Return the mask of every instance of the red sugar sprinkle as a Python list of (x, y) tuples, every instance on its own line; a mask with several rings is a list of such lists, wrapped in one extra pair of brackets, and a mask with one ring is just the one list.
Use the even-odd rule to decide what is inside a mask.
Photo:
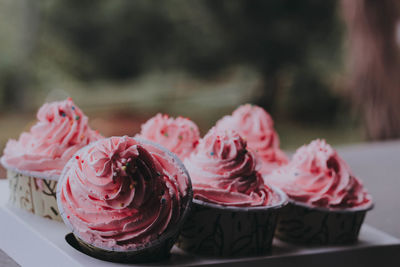
[(196, 147), (199, 142), (200, 141), (197, 141), (193, 142), (193, 147)]
[(84, 160), (82, 160), (81, 163), (84, 163)]
[(68, 220), (70, 217), (71, 216), (67, 216)]
[(74, 157), (77, 159), (79, 159), (79, 156)]

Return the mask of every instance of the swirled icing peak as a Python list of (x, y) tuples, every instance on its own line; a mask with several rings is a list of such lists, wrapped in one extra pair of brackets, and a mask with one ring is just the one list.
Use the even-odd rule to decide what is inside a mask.
[(128, 250), (137, 248), (155, 240), (161, 235), (174, 228), (181, 218), (191, 198), (191, 187), (189, 178), (183, 166), (176, 157), (157, 146), (147, 143), (143, 143), (133, 138), (125, 136), (103, 139), (78, 151), (74, 158), (69, 161), (61, 176), (59, 184), (58, 206), (63, 212), (63, 219), (83, 241), (101, 248)]
[(143, 138), (160, 144), (176, 154), (183, 160), (192, 152), (199, 142), (200, 136), (197, 125), (189, 119), (181, 117), (174, 118), (159, 113), (141, 126), (141, 131), (138, 136)]
[(39, 110), (37, 114), (37, 123), (31, 127), (30, 131), (22, 133), (18, 140), (9, 140), (5, 148), (2, 162), (7, 166), (16, 168), (23, 171), (32, 171), (51, 176), (58, 176), (61, 172), (64, 166), (74, 153), (91, 142), (103, 138), (98, 132), (91, 129), (88, 124), (88, 119), (78, 107), (73, 102), (70, 97), (66, 100), (57, 102), (45, 103)]
[(269, 173), (274, 169), (287, 163), (287, 156), (279, 149), (279, 138), (273, 126), (273, 121), (271, 117), (263, 108), (254, 105), (247, 104), (240, 106), (230, 115), (225, 116), (217, 122), (216, 127), (221, 130), (235, 130), (247, 141), (248, 147), (257, 153), (261, 160), (261, 167), (260, 171), (263, 175)]
[(322, 140), (317, 139), (313, 141), (308, 145), (304, 145), (298, 149), (289, 164), (276, 170), (265, 178), (267, 182), (277, 186), (287, 193), (290, 198), (296, 201), (303, 202), (312, 206), (331, 208), (349, 208), (370, 205), (372, 201), (371, 197), (363, 187), (361, 181), (354, 176), (346, 163), (329, 144)]
[(199, 200), (227, 206), (264, 206), (273, 204), (277, 201), (277, 197), (273, 191), (267, 186), (264, 183), (260, 173), (256, 171), (256, 163), (254, 155), (246, 149), (246, 142), (235, 131), (222, 131), (212, 128), (204, 138), (200, 141), (199, 145), (193, 153), (185, 160), (185, 164), (191, 176), (194, 190), (194, 197)]

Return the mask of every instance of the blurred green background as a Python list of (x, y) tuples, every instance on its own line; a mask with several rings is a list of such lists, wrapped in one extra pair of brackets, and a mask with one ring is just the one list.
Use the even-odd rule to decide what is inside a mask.
[(333, 145), (361, 141), (363, 136), (358, 117), (353, 113), (344, 89), (345, 28), (339, 14), (338, 2), (333, 0), (273, 1), (215, 0), (195, 1), (174, 0), (164, 1), (147, 0), (133, 1), (46, 0), (42, 1), (16, 0), (0, 0), (0, 146), (10, 138), (15, 138), (35, 120), (35, 111), (46, 101), (63, 99), (70, 95), (90, 118), (91, 125), (105, 135), (136, 134), (141, 123), (158, 112), (187, 116), (194, 120), (204, 133), (222, 116), (232, 112), (238, 105), (249, 102), (263, 106), (274, 118), (283, 148), (291, 150), (318, 137), (325, 138)]

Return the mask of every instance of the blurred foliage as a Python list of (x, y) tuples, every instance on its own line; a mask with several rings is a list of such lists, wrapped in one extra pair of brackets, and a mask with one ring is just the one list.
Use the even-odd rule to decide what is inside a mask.
[(343, 102), (334, 87), (342, 69), (342, 28), (337, 16), (337, 1), (305, 0), (301, 1), (285, 0), (273, 1), (251, 0), (211, 0), (195, 1), (173, 0), (166, 1), (146, 0), (128, 1), (50, 0), (31, 3), (27, 0), (0, 0), (1, 15), (19, 21), (20, 26), (0, 26), (0, 37), (7, 30), (7, 36), (31, 36), (20, 40), (16, 37), (14, 44), (0, 43), (0, 50), (5, 52), (5, 65), (0, 65), (0, 86), (4, 103), (14, 104), (19, 99), (12, 93), (25, 94), (29, 100), (29, 88), (40, 88), (51, 81), (55, 84), (68, 80), (86, 83), (85, 88), (96, 89), (91, 85), (99, 80), (118, 83), (135, 79), (147, 73), (157, 71), (163, 72), (180, 71), (189, 73), (199, 79), (208, 80), (217, 77), (232, 66), (245, 65), (257, 72), (261, 80), (258, 92), (252, 101), (264, 106), (271, 112), (279, 112), (295, 120), (326, 122), (334, 121)]

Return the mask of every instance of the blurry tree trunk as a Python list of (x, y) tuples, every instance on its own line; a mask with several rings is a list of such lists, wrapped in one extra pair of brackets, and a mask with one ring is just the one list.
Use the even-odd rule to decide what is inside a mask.
[(255, 104), (256, 104), (262, 107), (270, 113), (274, 113), (275, 103), (277, 93), (279, 85), (278, 76), (275, 72), (270, 71), (268, 74), (264, 74), (263, 77), (261, 85), (259, 89), (259, 94), (255, 100)]
[(23, 106), (23, 99), (22, 97), (24, 92), (23, 89), (21, 81), (21, 75), (16, 72), (17, 71), (12, 71), (2, 75), (5, 77), (2, 77), (3, 83), (3, 105), (8, 109), (15, 110), (19, 110), (24, 107)]
[(351, 79), (350, 84), (351, 92), (354, 102), (363, 113), (366, 130), (367, 138), (371, 140), (380, 140), (400, 137), (400, 68), (399, 47), (396, 41), (396, 31), (399, 20), (399, 1), (395, 0), (342, 0), (342, 6), (344, 17), (348, 27), (350, 45), (348, 54)]
[(25, 0), (15, 2), (15, 4), (19, 9), (18, 21), (21, 28), (17, 28), (17, 34), (20, 34), (20, 40), (17, 44), (19, 53), (15, 62), (15, 66), (10, 68), (5, 75), (4, 81), (3, 96), (4, 106), (9, 109), (21, 110), (29, 108), (27, 104), (31, 104), (28, 98), (28, 90), (31, 85), (32, 81), (31, 79), (33, 66), (32, 59), (37, 43), (39, 11), (38, 5), (35, 1)]

